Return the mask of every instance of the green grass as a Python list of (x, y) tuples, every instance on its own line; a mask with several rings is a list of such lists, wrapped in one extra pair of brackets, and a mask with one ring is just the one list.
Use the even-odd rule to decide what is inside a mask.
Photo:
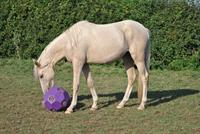
[[(50, 112), (45, 110), (41, 105), (42, 97), (42, 92), (38, 81), (34, 80), (32, 73), (32, 61), (28, 60), (0, 59), (0, 133), (8, 134), (9, 133), (34, 133), (38, 134), (43, 133), (66, 133), (70, 134), (73, 133), (100, 134), (104, 133), (113, 134), (129, 134), (131, 133), (140, 134), (195, 134), (200, 133), (200, 72), (187, 70), (183, 71), (151, 70), (150, 75), (150, 88), (148, 94), (148, 108), (142, 112), (137, 110), (138, 103), (137, 102), (135, 87), (134, 88), (130, 99), (126, 105), (126, 107), (119, 110), (115, 108), (123, 97), (127, 82), (124, 69), (106, 65), (107, 66), (99, 65), (101, 66), (92, 65), (91, 69), (92, 69), (96, 89), (99, 96), (99, 109), (93, 112), (89, 110), (92, 103), (92, 99), (83, 77), (81, 77), (81, 83), (78, 100), (78, 104), (75, 112), (69, 115), (64, 114), (64, 112)], [(72, 69), (70, 64), (60, 64), (56, 66), (56, 84), (67, 89), (70, 94), (72, 93)]]

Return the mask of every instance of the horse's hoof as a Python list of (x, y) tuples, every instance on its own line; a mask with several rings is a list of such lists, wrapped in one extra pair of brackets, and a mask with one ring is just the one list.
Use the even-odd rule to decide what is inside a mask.
[(71, 114), (73, 112), (71, 111), (67, 111), (66, 109), (65, 114)]
[(96, 107), (92, 107), (91, 106), (90, 111), (95, 111), (99, 108), (97, 106)]
[(146, 108), (143, 106), (139, 106), (137, 109), (142, 111), (143, 110)]
[(119, 105), (115, 108), (120, 109), (124, 107), (124, 105)]
[(70, 114), (74, 111), (72, 110), (67, 110), (66, 109), (65, 114)]

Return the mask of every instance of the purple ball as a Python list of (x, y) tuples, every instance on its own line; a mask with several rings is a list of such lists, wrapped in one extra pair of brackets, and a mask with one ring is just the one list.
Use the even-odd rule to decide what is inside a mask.
[(52, 87), (45, 93), (43, 98), (44, 102), (44, 106), (47, 107), (45, 108), (51, 111), (56, 111), (65, 110), (70, 104), (71, 98), (67, 92), (67, 91), (62, 88), (55, 86)]

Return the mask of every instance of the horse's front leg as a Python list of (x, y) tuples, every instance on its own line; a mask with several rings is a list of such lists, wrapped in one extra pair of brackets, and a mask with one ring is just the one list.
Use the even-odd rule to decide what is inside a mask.
[(66, 114), (74, 112), (73, 111), (73, 110), (77, 103), (77, 97), (80, 81), (80, 77), (82, 69), (82, 68), (84, 64), (83, 62), (78, 60), (75, 60), (72, 62), (73, 66), (73, 93), (71, 105), (69, 107), (65, 112)]

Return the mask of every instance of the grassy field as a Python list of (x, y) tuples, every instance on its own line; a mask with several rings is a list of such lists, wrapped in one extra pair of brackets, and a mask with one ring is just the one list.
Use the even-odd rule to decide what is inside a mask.
[[(70, 134), (73, 133), (100, 134), (104, 133), (113, 134), (164, 134), (200, 134), (200, 72), (187, 70), (183, 71), (151, 70), (150, 75), (150, 88), (148, 94), (147, 110), (141, 112), (136, 109), (138, 105), (136, 95), (136, 91), (134, 87), (131, 97), (124, 109), (116, 109), (117, 105), (123, 97), (127, 82), (124, 69), (111, 66), (100, 66), (92, 65), (92, 70), (96, 89), (99, 96), (99, 109), (93, 112), (88, 109), (92, 103), (92, 99), (83, 76), (81, 79), (81, 84), (79, 94), (77, 107), (74, 113), (69, 115), (64, 114), (64, 112), (50, 112), (45, 110), (41, 105), (42, 97), (42, 92), (38, 81), (34, 80), (32, 73), (32, 61), (26, 60), (10, 60), (0, 59), (0, 133), (10, 134), (11, 133), (33, 133), (37, 134), (44, 133), (66, 133)], [(67, 89), (70, 94), (72, 93), (72, 69), (70, 64), (60, 64), (56, 66), (56, 84)]]

